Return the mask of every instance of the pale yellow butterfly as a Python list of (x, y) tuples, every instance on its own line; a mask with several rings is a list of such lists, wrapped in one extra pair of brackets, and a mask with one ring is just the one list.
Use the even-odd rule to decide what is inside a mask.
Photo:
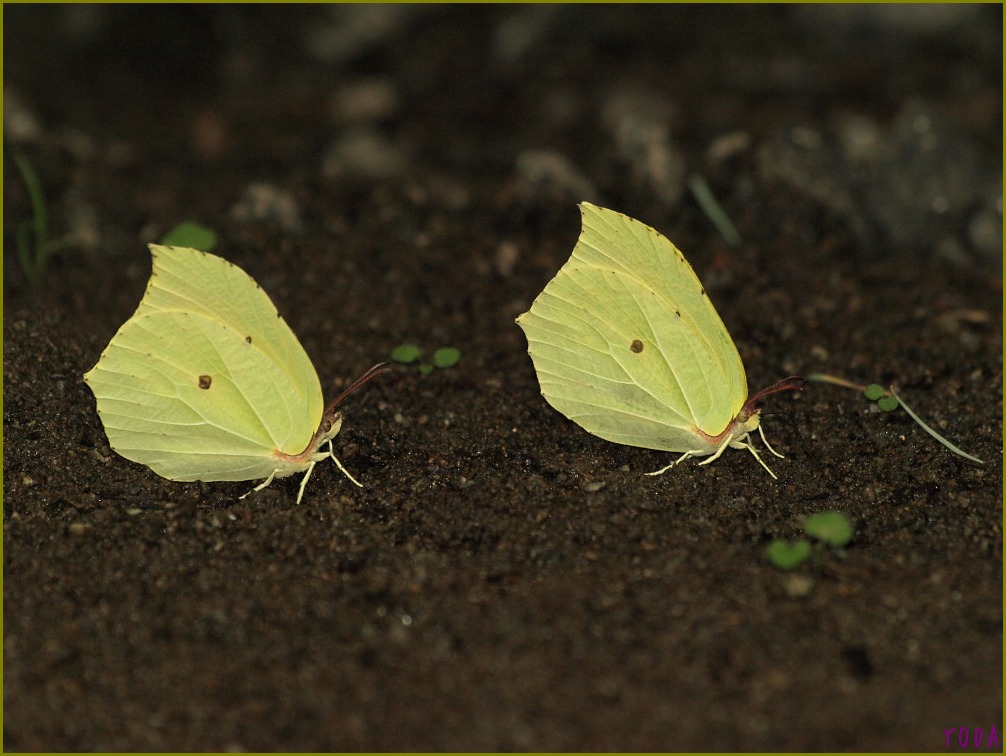
[(332, 440), (341, 429), (343, 414), (337, 409), (343, 399), (377, 374), (390, 370), (386, 363), (375, 365), (325, 408), (319, 378), (306, 352), (266, 294), (251, 277), (235, 265), (215, 255), (188, 248), (150, 245), (154, 268), (145, 293), (134, 315), (121, 327), (84, 379), (93, 392), (111, 447), (123, 457), (146, 465), (164, 478), (179, 481), (237, 481), (266, 479), (252, 491), (259, 491), (277, 478), (305, 472), (296, 498), (299, 504), (315, 464), (329, 456), (352, 482), (360, 486), (333, 453)]
[(727, 447), (747, 449), (774, 478), (751, 442), (750, 434), (757, 429), (767, 449), (778, 456), (765, 439), (756, 402), (771, 392), (802, 388), (802, 379), (793, 375), (749, 397), (745, 370), (736, 347), (696, 275), (679, 250), (655, 229), (620, 213), (581, 202), (582, 231), (569, 260), (516, 322), (524, 330), (543, 396), (558, 411), (594, 435), (616, 443), (682, 453), (674, 462), (651, 474), (659, 474), (692, 456), (710, 456), (700, 464), (716, 461)]

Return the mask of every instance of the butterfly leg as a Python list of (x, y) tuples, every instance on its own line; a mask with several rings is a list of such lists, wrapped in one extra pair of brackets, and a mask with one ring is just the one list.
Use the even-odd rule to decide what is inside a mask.
[(738, 448), (746, 448), (762, 466), (774, 479), (778, 479), (776, 475), (761, 458), (756, 449), (748, 439), (745, 443), (740, 444)]
[(727, 438), (716, 451), (709, 458), (698, 463), (700, 465), (706, 465), (711, 463), (720, 457), (727, 447), (735, 445), (738, 440), (732, 436)]
[(306, 471), (299, 487), (296, 503), (300, 504), (308, 481), (313, 471), (316, 461), (311, 461)]
[(341, 463), (334, 453), (331, 440), (329, 440), (329, 455), (341, 471), (358, 487), (363, 488), (363, 485), (356, 480)]
[(257, 491), (260, 491), (271, 483), (276, 476), (276, 470), (273, 470), (269, 475), (269, 477), (264, 480), (247, 493), (238, 496), (238, 501), (240, 501), (247, 496), (250, 496)]
[(655, 476), (660, 475), (671, 469), (689, 457), (701, 454), (701, 452), (693, 450), (694, 451), (687, 451), (678, 458), (666, 466), (656, 471), (644, 473), (649, 476)]
[(768, 442), (761, 425), (759, 425), (758, 428), (759, 433), (764, 444), (769, 451), (776, 456), (780, 458), (785, 458), (785, 456), (775, 451)]

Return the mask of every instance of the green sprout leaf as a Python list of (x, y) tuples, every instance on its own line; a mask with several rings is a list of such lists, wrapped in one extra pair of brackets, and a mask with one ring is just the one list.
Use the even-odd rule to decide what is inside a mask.
[(212, 229), (191, 221), (185, 221), (177, 225), (162, 237), (161, 244), (168, 246), (186, 247), (204, 251), (212, 251), (217, 243), (217, 235)]
[(414, 344), (404, 343), (393, 349), (390, 354), (390, 357), (393, 361), (404, 364), (409, 364), (419, 359), (421, 352), (420, 348)]
[(834, 511), (809, 515), (804, 522), (804, 530), (807, 535), (822, 541), (832, 546), (839, 547), (846, 545), (851, 539), (853, 534), (853, 525), (850, 519), (843, 513)]
[(885, 391), (882, 385), (874, 383), (865, 387), (863, 394), (869, 401), (876, 401), (885, 395)]
[(454, 366), (459, 362), (461, 354), (457, 348), (451, 347), (443, 347), (435, 351), (432, 357), (432, 362), (435, 367), (440, 368), (448, 368)]
[(884, 412), (889, 412), (898, 408), (899, 404), (898, 399), (893, 396), (883, 396), (877, 400), (877, 407)]
[(808, 559), (813, 551), (810, 542), (802, 540), (792, 542), (776, 539), (769, 543), (766, 549), (766, 555), (773, 565), (781, 569), (789, 570), (794, 568)]
[[(417, 366), (421, 375), (428, 375), (438, 368), (450, 368), (459, 362), (461, 354), (459, 350), (453, 347), (444, 347), (436, 350), (430, 359), (424, 359)], [(411, 364), (421, 360), (422, 356), (422, 350), (419, 346), (409, 343), (404, 343), (391, 351), (390, 356), (393, 361), (404, 364)]]

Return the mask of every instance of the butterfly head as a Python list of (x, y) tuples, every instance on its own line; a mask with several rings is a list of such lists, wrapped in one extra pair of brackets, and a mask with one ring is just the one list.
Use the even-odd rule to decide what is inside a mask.
[(340, 431), (344, 416), (342, 412), (336, 411), (324, 417), (315, 437), (315, 449), (334, 438)]
[(757, 429), (760, 424), (761, 409), (756, 407), (749, 401), (741, 410), (735, 418), (731, 426), (731, 434), (736, 437), (745, 435)]
[(325, 408), (322, 419), (309, 448), (317, 450), (325, 443), (331, 440), (339, 433), (344, 417), (344, 413), (337, 409), (344, 399), (356, 391), (373, 378), (377, 376), (393, 370), (387, 362), (375, 365), (349, 386)]

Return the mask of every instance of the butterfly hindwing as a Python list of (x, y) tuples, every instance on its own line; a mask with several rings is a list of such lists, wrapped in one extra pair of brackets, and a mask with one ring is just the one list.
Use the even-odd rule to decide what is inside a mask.
[(174, 480), (246, 480), (269, 476), (276, 468), (272, 450), (295, 454), (303, 451), (312, 438), (317, 421), (300, 402), (288, 375), (270, 356), (225, 325), (196, 312), (157, 312), (130, 319), (118, 332), (87, 379), (96, 396), (100, 414), (112, 447), (125, 458), (150, 466), (156, 473)]

